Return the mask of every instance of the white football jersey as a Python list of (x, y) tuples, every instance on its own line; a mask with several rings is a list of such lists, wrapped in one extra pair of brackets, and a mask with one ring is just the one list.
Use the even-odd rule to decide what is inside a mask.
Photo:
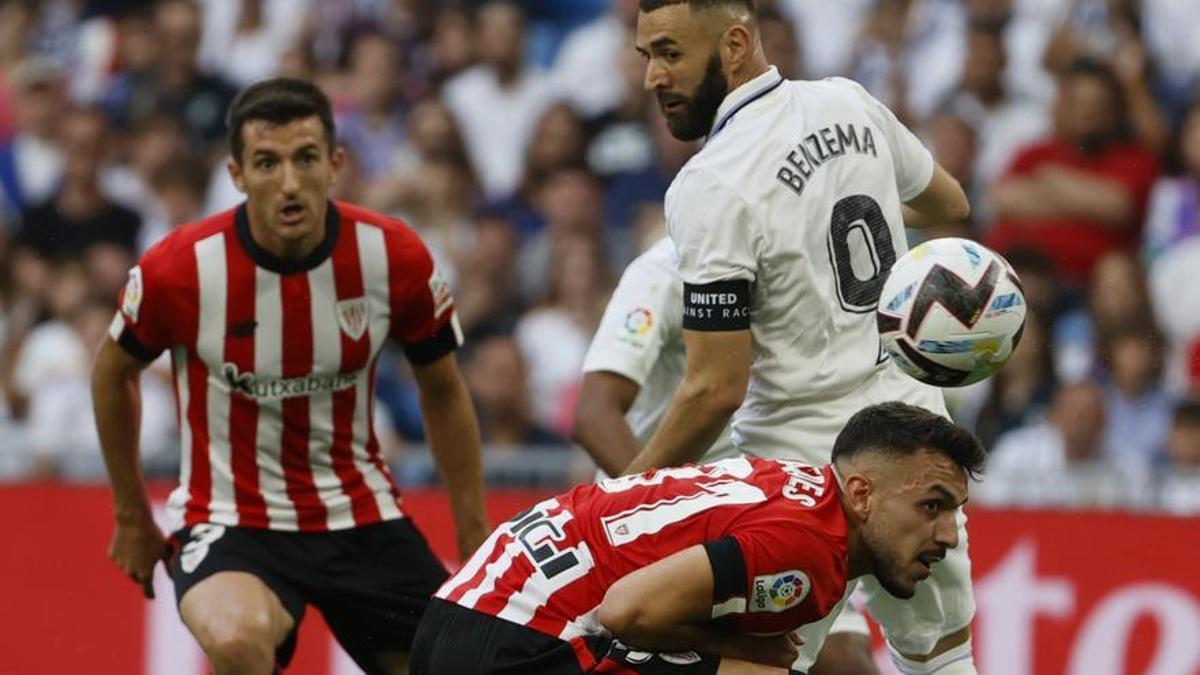
[[(684, 374), (686, 358), (682, 336), (683, 284), (678, 271), (678, 256), (670, 239), (663, 238), (628, 265), (611, 297), (584, 361), (583, 372), (608, 371), (624, 376), (639, 385), (640, 391), (624, 417), (638, 440), (643, 446), (654, 433), (665, 414), (675, 391)], [(736, 455), (727, 426), (706, 456), (715, 459)]]
[(749, 327), (755, 340), (748, 397), (733, 419), (733, 442), (743, 451), (754, 455), (802, 457), (809, 461), (828, 461), (833, 440), (850, 415), (866, 405), (886, 400), (901, 400), (946, 414), (941, 392), (907, 377), (887, 361), (876, 326), (875, 309), (890, 266), (907, 250), (901, 205), (927, 188), (935, 168), (931, 155), (885, 106), (851, 80), (785, 81), (773, 68), (727, 95), (705, 145), (679, 173), (666, 195), (668, 231), (678, 250), (684, 293), (684, 327), (699, 330), (734, 330)]

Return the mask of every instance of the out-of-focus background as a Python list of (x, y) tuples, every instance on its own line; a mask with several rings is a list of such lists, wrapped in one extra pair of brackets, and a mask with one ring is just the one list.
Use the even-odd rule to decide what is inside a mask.
[[(274, 74), (311, 78), (330, 94), (349, 164), (336, 196), (404, 218), (428, 243), (452, 287), (468, 342), (459, 356), (482, 423), (489, 485), (539, 492), (591, 479), (592, 465), (569, 439), (582, 359), (614, 282), (631, 259), (663, 235), (662, 197), (673, 176), (699, 146), (672, 140), (642, 82), (643, 64), (631, 45), (637, 0), (525, 0), (518, 2), (454, 2), (435, 0), (0, 0), (0, 482), (0, 493), (30, 533), (52, 529), (38, 516), (86, 493), (103, 512), (103, 468), (91, 418), (88, 366), (129, 266), (173, 227), (240, 202), (226, 171), (225, 109), (238, 88)], [(1200, 499), (1200, 0), (758, 0), (768, 59), (788, 78), (852, 77), (895, 110), (969, 192), (971, 220), (919, 235), (973, 237), (1004, 253), (1023, 279), (1031, 311), (1020, 348), (992, 380), (950, 393), (955, 419), (977, 431), (992, 451), (991, 469), (971, 501), (983, 505), (971, 538), (980, 580), (982, 673), (1200, 673), (1200, 603), (1194, 578), (1122, 577), (1126, 569), (1168, 569), (1174, 560), (1197, 555)], [(416, 394), (401, 354), (381, 359), (376, 419), (398, 479), (406, 488), (435, 485), (437, 476), (424, 449)], [(172, 479), (179, 463), (168, 365), (164, 360), (144, 376), (142, 452), (150, 478)], [(1102, 555), (1101, 540), (1135, 537), (1146, 543)], [(1048, 620), (1063, 631), (1060, 647), (1037, 642)], [(102, 561), (104, 530), (85, 554)], [(1037, 546), (1061, 549), (1053, 561), (1037, 557)], [(1013, 588), (1037, 596), (1019, 602)]]

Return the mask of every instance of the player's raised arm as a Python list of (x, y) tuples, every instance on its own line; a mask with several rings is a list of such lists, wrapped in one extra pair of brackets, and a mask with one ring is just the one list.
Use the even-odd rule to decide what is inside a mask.
[(113, 495), (115, 528), (108, 555), (123, 572), (142, 587), (145, 596), (153, 598), (151, 583), (155, 564), (164, 556), (167, 549), (165, 538), (154, 521), (142, 475), (139, 454), (139, 435), (141, 416), (140, 374), (149, 364), (130, 355), (110, 337), (105, 337), (101, 345), (92, 371), (92, 392), (95, 421)]
[[(625, 576), (609, 588), (598, 610), (597, 619), (614, 637), (638, 649), (661, 652), (694, 650), (721, 656), (721, 670), (739, 665), (728, 660), (743, 661), (779, 668), (784, 674), (799, 652), (789, 634), (760, 638), (723, 631), (712, 624), (714, 589), (714, 575), (708, 554), (703, 546), (690, 547)], [(746, 670), (746, 672), (777, 672), (773, 670)], [(671, 588), (671, 593), (661, 593), (663, 588)]]

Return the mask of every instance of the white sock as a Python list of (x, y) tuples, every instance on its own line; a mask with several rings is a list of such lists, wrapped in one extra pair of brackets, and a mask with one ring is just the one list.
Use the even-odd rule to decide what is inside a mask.
[(925, 662), (916, 661), (906, 658), (889, 645), (889, 650), (894, 664), (903, 675), (978, 675), (973, 660), (972, 641), (967, 641)]

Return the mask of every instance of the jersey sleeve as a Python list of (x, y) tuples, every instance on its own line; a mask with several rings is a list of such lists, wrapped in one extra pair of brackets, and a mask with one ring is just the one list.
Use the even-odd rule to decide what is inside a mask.
[(903, 203), (912, 200), (928, 187), (933, 175), (934, 161), (931, 153), (909, 129), (899, 121), (889, 108), (869, 93), (860, 85), (849, 80), (842, 80), (854, 87), (866, 106), (868, 115), (883, 134), (883, 138), (893, 158), (894, 173), (900, 199)]
[(438, 270), (428, 250), (415, 234), (406, 231), (389, 244), (389, 273), (391, 314), (392, 318), (390, 337), (402, 346), (410, 363), (418, 366), (432, 363), (461, 346), (463, 340), (450, 289)]
[(736, 531), (704, 545), (713, 568), (714, 580), (713, 619), (731, 622), (738, 632), (756, 634), (778, 634), (818, 620), (827, 615), (842, 598), (846, 585), (844, 564), (837, 560), (829, 543), (819, 534), (796, 526), (795, 520), (780, 518)]
[(753, 285), (758, 275), (759, 232), (749, 207), (741, 197), (710, 173), (701, 168), (680, 173), (668, 196), (666, 214), (669, 234), (678, 251), (680, 275), (684, 284), (684, 312), (683, 325), (684, 329), (718, 331), (748, 329), (750, 324), (750, 307)]
[(583, 372), (607, 371), (622, 375), (640, 386), (644, 386), (664, 346), (678, 326), (678, 299), (682, 286), (670, 273), (647, 269), (654, 264), (640, 258), (629, 266), (614, 291), (584, 360)]
[(129, 270), (126, 283), (118, 295), (118, 310), (109, 328), (109, 336), (130, 355), (144, 362), (152, 361), (175, 341), (170, 328), (178, 323), (177, 313), (184, 310), (173, 306), (174, 293), (171, 278), (167, 271), (174, 267), (165, 259), (165, 247), (153, 247), (143, 256), (139, 263)]

